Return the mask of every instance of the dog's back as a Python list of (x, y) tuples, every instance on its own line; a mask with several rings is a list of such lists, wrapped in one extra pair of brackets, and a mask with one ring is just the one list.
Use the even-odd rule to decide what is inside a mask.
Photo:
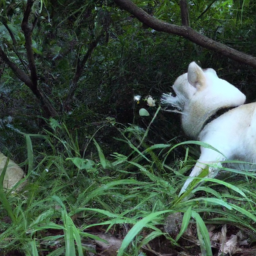
[(256, 162), (256, 103), (242, 105), (227, 112), (206, 125), (199, 135), (200, 141), (206, 142), (214, 147), (224, 154), (227, 159), (236, 160), (241, 160), (251, 162)]

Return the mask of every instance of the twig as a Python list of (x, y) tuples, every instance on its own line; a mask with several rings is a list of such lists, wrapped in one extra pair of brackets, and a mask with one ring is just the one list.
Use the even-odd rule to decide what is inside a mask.
[(0, 56), (3, 60), (12, 70), (21, 81), (24, 82), (31, 90), (33, 87), (33, 83), (28, 75), (22, 70), (13, 62), (10, 60), (0, 46)]
[(27, 66), (26, 64), (20, 56), (16, 48), (17, 42), (14, 35), (13, 34), (13, 33), (9, 27), (5, 19), (3, 17), (2, 22), (3, 24), (9, 33), (12, 39), (13, 43), (13, 49), (14, 53), (15, 53), (25, 69), (27, 70)]
[(202, 19), (202, 17), (210, 8), (216, 1), (217, 0), (213, 0), (213, 2), (211, 2), (203, 12), (198, 16), (196, 20), (199, 20), (201, 17)]
[(81, 76), (85, 65), (91, 55), (93, 51), (96, 47), (102, 35), (102, 32), (96, 39), (91, 42), (89, 46), (87, 51), (82, 60), (78, 59), (76, 70), (76, 72), (70, 84), (70, 90), (65, 102), (64, 106), (66, 106), (70, 102), (72, 97), (73, 97), (76, 90), (78, 86), (78, 82)]
[(37, 81), (38, 81), (36, 68), (34, 58), (32, 46), (32, 41), (31, 36), (32, 32), (32, 28), (29, 27), (28, 21), (31, 11), (31, 9), (33, 5), (33, 0), (27, 0), (27, 4), (23, 19), (21, 27), (23, 31), (25, 38), (25, 46), (27, 54), (28, 61), (29, 63), (29, 67), (31, 74), (31, 78), (34, 87), (37, 87)]

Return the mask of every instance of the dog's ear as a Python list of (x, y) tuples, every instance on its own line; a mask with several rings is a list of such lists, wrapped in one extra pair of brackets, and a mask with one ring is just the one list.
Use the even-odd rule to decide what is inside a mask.
[(189, 64), (188, 71), (188, 81), (191, 85), (200, 90), (201, 88), (205, 86), (205, 78), (203, 70), (194, 62), (193, 62)]

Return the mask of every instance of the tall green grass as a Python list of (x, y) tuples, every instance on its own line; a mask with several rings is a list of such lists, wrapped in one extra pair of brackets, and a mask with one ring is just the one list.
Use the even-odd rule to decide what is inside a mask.
[[(127, 255), (143, 255), (143, 248), (147, 248), (150, 242), (160, 236), (165, 237), (171, 246), (179, 246), (179, 242), (190, 222), (195, 224), (202, 255), (212, 255), (210, 240), (206, 224), (235, 224), (241, 228), (246, 228), (256, 232), (256, 227), (251, 224), (256, 222), (255, 209), (256, 195), (254, 186), (255, 178), (253, 173), (225, 169), (230, 173), (239, 174), (248, 177), (242, 180), (235, 179), (230, 182), (223, 180), (204, 178), (208, 173), (207, 167), (191, 184), (189, 188), (182, 196), (178, 197), (179, 191), (186, 178), (182, 173), (191, 168), (191, 163), (188, 159), (189, 152), (179, 161), (170, 162), (168, 157), (174, 148), (184, 146), (188, 148), (191, 143), (198, 144), (198, 142), (181, 143), (180, 145), (168, 144), (159, 144), (148, 146), (146, 138), (136, 126), (120, 129), (121, 140), (131, 149), (126, 156), (115, 151), (110, 157), (105, 155), (99, 142), (94, 137), (90, 140), (94, 148), (93, 152), (85, 152), (80, 149), (77, 136), (70, 133), (64, 124), (60, 125), (56, 120), (51, 120), (52, 131), (46, 131), (44, 139), (49, 146), (44, 152), (34, 152), (33, 147), (33, 136), (26, 135), (29, 171), (27, 178), (29, 182), (22, 192), (14, 193), (4, 191), (2, 184), (4, 171), (0, 178), (0, 217), (5, 220), (0, 225), (0, 247), (3, 252), (18, 250), (27, 255), (37, 255), (46, 250), (50, 256), (65, 255), (88, 255), (96, 250), (93, 241), (105, 241), (94, 230), (114, 234), (119, 229), (125, 230), (122, 244), (117, 253), (118, 256)], [(164, 231), (163, 227), (166, 223), (166, 216), (176, 213), (182, 213), (182, 221), (180, 230), (174, 237)], [(135, 136), (140, 142), (135, 144), (131, 141)], [(205, 183), (200, 183), (203, 178)]]

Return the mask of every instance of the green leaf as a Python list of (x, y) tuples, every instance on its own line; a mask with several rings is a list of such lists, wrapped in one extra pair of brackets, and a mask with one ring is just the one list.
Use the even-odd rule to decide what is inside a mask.
[(149, 116), (150, 115), (148, 111), (144, 108), (141, 108), (139, 111), (139, 115), (142, 116)]
[(209, 233), (205, 224), (201, 217), (197, 212), (193, 211), (192, 212), (192, 217), (196, 220), (198, 236), (200, 244), (201, 250), (202, 255), (205, 256), (212, 256), (211, 244), (210, 240)]
[(115, 214), (108, 211), (102, 209), (90, 208), (81, 208), (81, 210), (88, 211), (86, 210), (91, 211), (92, 211), (100, 213), (107, 216), (107, 217), (112, 218), (117, 218), (121, 215), (117, 214)]
[(145, 185), (149, 184), (145, 182), (141, 182), (131, 179), (125, 179), (123, 180), (119, 180), (115, 181), (105, 184), (103, 184), (99, 187), (86, 196), (86, 197), (83, 202), (83, 204), (85, 204), (89, 202), (92, 198), (99, 196), (105, 193), (105, 191), (108, 191), (115, 188), (116, 186), (121, 185)]
[(33, 227), (31, 232), (32, 234), (38, 231), (50, 229), (59, 230), (63, 230), (64, 228), (63, 226), (56, 224), (51, 222), (51, 223), (46, 224), (46, 225), (35, 227)]
[(148, 243), (157, 237), (162, 236), (163, 234), (163, 232), (158, 230), (156, 231), (154, 231), (149, 234), (144, 238), (139, 246), (139, 248), (140, 248), (144, 246), (148, 245)]
[(62, 201), (58, 196), (55, 195), (51, 197), (63, 208), (64, 210), (65, 208), (65, 206)]
[(26, 141), (27, 148), (28, 162), (28, 173), (30, 173), (33, 169), (34, 160), (33, 157), (33, 148), (31, 139), (29, 134), (24, 134)]
[(107, 165), (107, 162), (105, 157), (99, 145), (94, 138), (93, 140), (98, 152), (100, 160), (100, 162), (103, 168), (106, 169)]
[(65, 248), (63, 247), (61, 247), (57, 249), (47, 255), (48, 256), (60, 256), (64, 255)]
[(155, 219), (157, 216), (171, 211), (169, 210), (164, 210), (166, 211), (155, 212), (150, 214), (142, 219), (143, 220), (138, 221), (128, 233), (124, 239), (120, 248), (118, 252), (117, 256), (122, 256), (124, 253), (124, 251), (132, 241), (137, 234), (151, 221)]
[(219, 193), (213, 189), (209, 187), (202, 186), (195, 188), (192, 192), (192, 193), (196, 193), (198, 191), (204, 191), (208, 193), (210, 193), (215, 196), (215, 197), (220, 199), (222, 198), (220, 193)]
[(73, 230), (73, 236), (76, 242), (76, 246), (78, 251), (78, 255), (81, 256), (85, 255), (83, 253), (83, 247), (82, 245), (80, 233), (79, 229), (75, 226), (71, 218), (69, 217), (72, 222)]
[(66, 226), (65, 233), (64, 231), (65, 245), (65, 256), (76, 255), (75, 245), (73, 235), (73, 225), (69, 223), (67, 223)]
[(40, 223), (44, 222), (44, 224), (47, 219), (51, 219), (49, 218), (53, 215), (54, 211), (54, 208), (53, 210), (52, 208), (48, 210), (39, 215), (30, 225), (30, 229), (31, 228), (35, 225), (42, 224)]
[(189, 207), (185, 213), (184, 214), (181, 227), (180, 231), (175, 240), (177, 242), (186, 230), (189, 224), (191, 218), (192, 212), (192, 207)]
[(75, 158), (68, 158), (65, 160), (71, 160), (76, 167), (80, 170), (86, 169), (84, 170), (90, 170), (95, 169), (94, 166), (95, 166), (95, 162), (89, 159), (84, 159), (77, 157), (73, 157)]
[(256, 222), (256, 216), (253, 214), (249, 212), (245, 209), (236, 205), (232, 204), (230, 204), (231, 206), (232, 207), (236, 210), (249, 218), (254, 222)]
[(230, 189), (231, 189), (239, 194), (245, 198), (247, 198), (244, 192), (238, 187), (226, 182), (221, 180), (210, 178), (205, 178), (204, 181), (208, 181), (223, 185)]
[(4, 208), (7, 212), (12, 221), (13, 222), (17, 221), (16, 220), (15, 216), (13, 212), (12, 207), (9, 202), (6, 196), (6, 194), (3, 185), (4, 179), (7, 169), (9, 161), (9, 160), (7, 157), (4, 167), (0, 176), (0, 200), (2, 203)]
[(35, 240), (32, 240), (30, 243), (32, 255), (34, 256), (38, 256), (39, 255), (38, 252)]
[(201, 198), (198, 198), (194, 199), (188, 201), (193, 202), (195, 201), (198, 202), (200, 201), (207, 202), (222, 206), (222, 207), (226, 207), (227, 209), (232, 210), (232, 206), (224, 201), (224, 200), (219, 199), (215, 198), (211, 198), (199, 197)]
[(51, 127), (55, 132), (56, 128), (60, 128), (61, 130), (61, 126), (57, 120), (51, 117), (49, 120), (49, 123)]

